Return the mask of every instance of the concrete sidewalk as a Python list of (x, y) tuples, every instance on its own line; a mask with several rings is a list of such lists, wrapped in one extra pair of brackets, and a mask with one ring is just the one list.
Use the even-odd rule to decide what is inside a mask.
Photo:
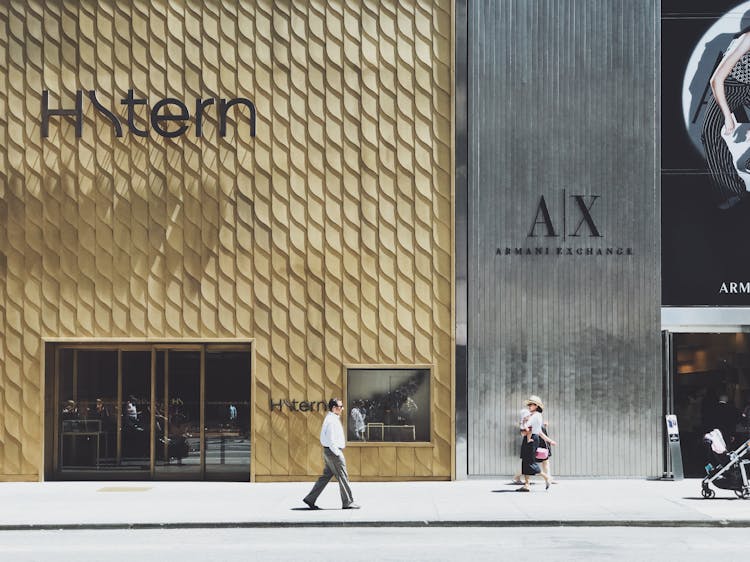
[(313, 484), (309, 482), (274, 483), (118, 482), (0, 483), (0, 530), (53, 529), (315, 526), (519, 526), (523, 525), (578, 526), (695, 526), (750, 527), (750, 500), (738, 499), (732, 491), (718, 489), (714, 500), (701, 498), (699, 478), (679, 482), (638, 480), (562, 480), (547, 491), (540, 480), (529, 493), (519, 493), (506, 479), (447, 482), (353, 482), (352, 489), (360, 510), (341, 510), (337, 484), (332, 481), (319, 499), (320, 511), (308, 511), (301, 500)]

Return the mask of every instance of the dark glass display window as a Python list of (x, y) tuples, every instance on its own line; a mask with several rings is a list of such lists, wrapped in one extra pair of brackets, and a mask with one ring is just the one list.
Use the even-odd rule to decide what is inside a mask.
[(350, 442), (430, 442), (430, 370), (425, 368), (350, 368), (347, 372), (347, 437)]
[(53, 390), (52, 408), (47, 413), (47, 427), (51, 429), (51, 477), (58, 479), (120, 479), (219, 480), (246, 481), (250, 479), (250, 426), (251, 350), (249, 345), (150, 345), (146, 344), (80, 345), (54, 345), (47, 373), (47, 382)]

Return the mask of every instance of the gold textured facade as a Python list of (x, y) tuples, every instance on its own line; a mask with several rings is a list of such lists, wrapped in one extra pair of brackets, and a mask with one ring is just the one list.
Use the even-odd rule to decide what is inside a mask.
[[(270, 412), (270, 399), (318, 399), (343, 394), (345, 365), (432, 365), (432, 441), (431, 445), (350, 447), (346, 456), (354, 478), (450, 478), (453, 464), (453, 380), (452, 2), (444, 0), (107, 1), (7, 1), (0, 6), (0, 362), (0, 480), (41, 478), (44, 454), (44, 341), (63, 338), (125, 340), (246, 339), (254, 342), (253, 472), (257, 480), (314, 476), (323, 467), (317, 438), (322, 414)], [(184, 136), (160, 137), (147, 122), (143, 105), (136, 109), (139, 126), (152, 129), (145, 139), (128, 132), (122, 99), (130, 88), (153, 104), (167, 96), (183, 100), (193, 113), (195, 99), (249, 97), (257, 106), (257, 133), (254, 139), (241, 112), (232, 113), (225, 138), (218, 135), (216, 111), (206, 110), (202, 137), (197, 139), (193, 120)], [(77, 90), (95, 90), (97, 99), (123, 121), (123, 137), (115, 136), (113, 125), (83, 96), (83, 135), (77, 139), (72, 117), (51, 117), (48, 138), (41, 135), (41, 91), (49, 90), (49, 108), (73, 108)]]

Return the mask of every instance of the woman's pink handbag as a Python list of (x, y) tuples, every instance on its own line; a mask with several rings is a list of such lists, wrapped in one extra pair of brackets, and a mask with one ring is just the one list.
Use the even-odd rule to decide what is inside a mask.
[(545, 460), (547, 459), (549, 454), (549, 450), (547, 448), (539, 447), (536, 449), (536, 453), (535, 455), (536, 459), (541, 460)]

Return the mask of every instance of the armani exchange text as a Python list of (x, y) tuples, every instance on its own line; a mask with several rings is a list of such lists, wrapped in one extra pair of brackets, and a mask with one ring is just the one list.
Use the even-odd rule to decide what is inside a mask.
[(750, 294), (750, 282), (746, 281), (747, 282), (722, 282), (720, 288), (718, 292), (726, 294)]
[(535, 247), (496, 248), (495, 256), (630, 256), (634, 255), (633, 249), (629, 247), (588, 247), (582, 248), (560, 247), (542, 247), (539, 246)]

